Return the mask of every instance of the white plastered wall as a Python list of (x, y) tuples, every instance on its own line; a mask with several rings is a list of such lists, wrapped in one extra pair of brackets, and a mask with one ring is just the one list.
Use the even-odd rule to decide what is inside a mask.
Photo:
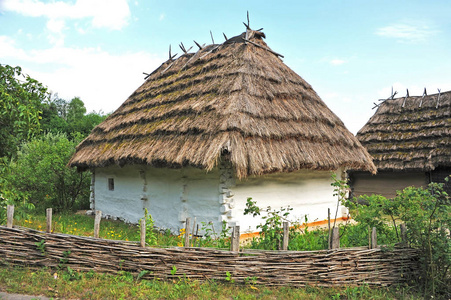
[[(105, 168), (96, 168), (95, 173), (95, 209), (102, 211), (104, 215), (111, 215), (136, 224), (144, 215), (144, 208), (148, 209), (158, 227), (172, 230), (175, 234), (182, 228), (187, 217), (196, 218), (197, 223), (213, 221), (215, 228), (220, 228), (219, 175), (217, 168), (209, 172), (194, 168), (188, 167), (181, 169), (155, 168), (138, 166), (129, 166), (121, 167), (114, 166)], [(114, 178), (114, 191), (109, 191), (108, 178)]]
[[(273, 174), (263, 176), (246, 178), (240, 181), (236, 180), (235, 186), (230, 188), (233, 194), (235, 206), (230, 220), (240, 226), (241, 233), (258, 231), (256, 226), (265, 222), (261, 218), (264, 214), (259, 217), (253, 217), (250, 215), (243, 216), (247, 198), (251, 197), (258, 207), (265, 209), (269, 206), (274, 209), (278, 209), (289, 206), (294, 209), (290, 212), (289, 217), (290, 221), (299, 221), (303, 223), (307, 214), (308, 222), (327, 220), (329, 207), (331, 211), (331, 218), (335, 217), (335, 213), (337, 206), (337, 196), (333, 196), (333, 191), (331, 175), (331, 171), (318, 171), (302, 170), (297, 172)], [(346, 216), (346, 208), (339, 206), (337, 218)], [(341, 171), (336, 171), (337, 177), (342, 175)]]

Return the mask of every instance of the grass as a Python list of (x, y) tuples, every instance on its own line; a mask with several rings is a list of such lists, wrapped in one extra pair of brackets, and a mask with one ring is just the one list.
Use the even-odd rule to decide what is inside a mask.
[(302, 288), (284, 287), (269, 287), (258, 285), (254, 285), (250, 282), (246, 284), (215, 282), (217, 281), (201, 282), (180, 278), (171, 282), (158, 280), (141, 280), (125, 272), (116, 275), (104, 274), (97, 274), (93, 272), (82, 273), (69, 269), (56, 271), (48, 269), (34, 270), (26, 268), (2, 266), (0, 270), (0, 291), (32, 295), (42, 295), (53, 298), (74, 299), (263, 299), (385, 299), (421, 299), (407, 287), (399, 286), (388, 288), (371, 288), (367, 286), (335, 288), (306, 287)]
[[(61, 233), (82, 236), (93, 236), (94, 228), (94, 217), (92, 216), (73, 214), (55, 214), (52, 218), (52, 231), (55, 233)], [(101, 219), (99, 236), (104, 239), (134, 241), (140, 241), (139, 225), (129, 224), (119, 221)], [(14, 220), (14, 225), (16, 225), (43, 231), (46, 230), (46, 217), (42, 215), (29, 215), (26, 219), (18, 220)], [(176, 246), (181, 244), (182, 240), (182, 236), (177, 236), (173, 235), (168, 231), (164, 232), (156, 232), (157, 243), (160, 247), (169, 246)]]

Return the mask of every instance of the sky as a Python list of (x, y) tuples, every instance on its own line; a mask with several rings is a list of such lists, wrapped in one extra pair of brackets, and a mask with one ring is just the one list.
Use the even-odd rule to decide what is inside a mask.
[(252, 29), (263, 28), (268, 46), (284, 56), (283, 62), (308, 82), (328, 106), (345, 124), (354, 135), (374, 113), (374, 102), (390, 97), (392, 88), (399, 93), (394, 97), (405, 97), (407, 87), (410, 95), (422, 95), (425, 87), (430, 94), (451, 90), (451, 0), (422, 1), (382, 0), (375, 1), (359, 0), (331, 0), (261, 1), (248, 0), (244, 1), (190, 1), (64, 0), (0, 0), (0, 63), (21, 67), (25, 73), (41, 82), (54, 94), (69, 101), (74, 97), (80, 97), (88, 111), (110, 113), (119, 107), (144, 81), (144, 73), (150, 73), (168, 59), (168, 48), (172, 44), (172, 53), (182, 53), (178, 46), (181, 42), (188, 48), (198, 49), (193, 42), (211, 44), (210, 30), (216, 43), (224, 42), (223, 32), (229, 38), (240, 34), (245, 30), (246, 14), (248, 10)]

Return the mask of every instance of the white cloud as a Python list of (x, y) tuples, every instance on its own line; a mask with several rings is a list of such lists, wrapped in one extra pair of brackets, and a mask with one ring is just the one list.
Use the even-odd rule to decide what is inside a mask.
[(159, 20), (161, 21), (165, 19), (166, 15), (163, 13), (161, 14), (160, 15)]
[(347, 62), (346, 60), (340, 59), (333, 59), (329, 61), (329, 63), (336, 66), (341, 65)]
[(415, 25), (403, 24), (395, 24), (377, 29), (375, 34), (382, 36), (390, 38), (394, 38), (399, 41), (416, 42), (421, 42), (426, 40), (430, 37), (436, 34), (438, 31), (433, 29), (426, 25)]
[(92, 110), (109, 112), (114, 110), (127, 99), (130, 94), (143, 82), (143, 72), (149, 73), (159, 66), (165, 59), (147, 52), (131, 52), (118, 55), (114, 55), (99, 48), (82, 48), (56, 47), (40, 50), (25, 51), (16, 47), (14, 40), (4, 36), (0, 36), (0, 61), (14, 62), (14, 65), (21, 65), (26, 73), (46, 85), (53, 93), (58, 93), (60, 97), (69, 100), (77, 95), (84, 101), (88, 111)]
[(51, 19), (47, 22), (46, 26), (50, 33), (47, 37), (50, 43), (54, 45), (60, 46), (64, 45), (64, 37), (63, 30), (65, 26), (65, 22), (63, 20), (57, 19)]
[(51, 31), (52, 32), (57, 33), (61, 33), (64, 28), (65, 22), (62, 20), (54, 19), (50, 19), (47, 23), (46, 25), (47, 29)]
[(107, 28), (115, 30), (119, 30), (128, 24), (131, 15), (127, 0), (78, 0), (74, 3), (69, 3), (61, 1), (49, 2), (49, 3), (36, 0), (5, 0), (3, 4), (3, 10), (16, 12), (25, 16), (38, 17), (46, 17), (53, 20), (90, 18), (93, 27), (103, 28)]

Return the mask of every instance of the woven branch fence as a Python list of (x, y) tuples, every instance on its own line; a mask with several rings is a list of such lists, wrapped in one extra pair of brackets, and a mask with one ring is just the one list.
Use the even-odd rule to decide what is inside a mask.
[[(183, 277), (198, 280), (225, 280), (227, 271), (236, 282), (241, 282), (251, 278), (257, 283), (272, 286), (284, 285), (297, 286), (323, 286), (356, 285), (364, 284), (385, 286), (404, 281), (411, 276), (416, 276), (418, 271), (418, 250), (410, 248), (398, 248), (386, 250), (380, 248), (370, 249), (365, 247), (315, 251), (266, 251), (244, 250), (236, 252), (207, 248), (162, 248), (140, 247), (138, 242), (117, 241), (86, 237), (48, 233), (25, 228), (8, 228), (0, 225), (0, 265), (23, 265), (31, 267), (70, 268), (77, 271), (95, 271), (115, 274), (120, 271), (126, 271), (135, 274), (148, 271), (142, 278), (150, 279), (154, 278), (169, 279)], [(174, 275), (170, 273), (175, 265), (177, 271)]]

